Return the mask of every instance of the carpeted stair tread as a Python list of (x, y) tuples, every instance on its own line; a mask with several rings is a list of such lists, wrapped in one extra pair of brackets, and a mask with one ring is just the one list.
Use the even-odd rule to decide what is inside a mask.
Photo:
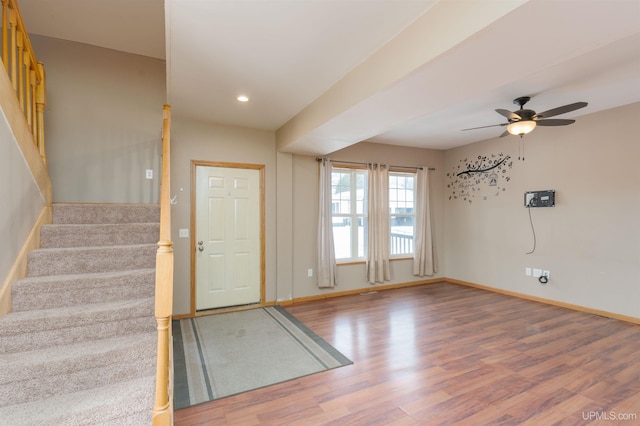
[(155, 368), (157, 337), (155, 332), (144, 333), (92, 341), (60, 347), (20, 353), (0, 355), (0, 406), (50, 397), (58, 393), (74, 392), (119, 381), (123, 381), (153, 374)]
[(135, 245), (94, 247), (50, 248), (33, 250), (28, 256), (28, 276), (63, 275), (82, 273), (90, 273), (147, 268), (155, 266), (155, 258), (158, 246), (154, 244), (139, 244)]
[(74, 343), (98, 338), (106, 338), (121, 335), (155, 330), (154, 309), (154, 297), (141, 299), (52, 309), (34, 310), (16, 312), (6, 316), (0, 323), (0, 353), (8, 353), (31, 350)]
[(148, 376), (72, 393), (56, 395), (46, 399), (7, 406), (0, 408), (0, 423), (13, 426), (42, 425), (92, 425), (135, 426), (151, 424), (151, 411), (154, 401), (154, 392), (155, 376)]
[(99, 224), (50, 224), (41, 226), (41, 248), (83, 247), (100, 246), (109, 246), (133, 244), (153, 244), (157, 243), (159, 235), (159, 223), (154, 223)]
[[(68, 345), (62, 347), (37, 350), (15, 354), (0, 354), (0, 386), (10, 382), (28, 379), (47, 374), (61, 374), (88, 367), (112, 364), (120, 364), (128, 362), (123, 358), (113, 359), (123, 353), (132, 359), (141, 356), (148, 356), (150, 352), (155, 359), (155, 345), (157, 341), (157, 334), (153, 332), (147, 332), (85, 342)], [(140, 349), (131, 354), (125, 354), (135, 349)], [(47, 363), (51, 364), (47, 366), (43, 366)]]
[(28, 253), (28, 277), (12, 285), (13, 311), (0, 319), (0, 425), (135, 425), (150, 424), (154, 400), (157, 341), (156, 322), (154, 318), (155, 270), (160, 213), (159, 205), (150, 204), (78, 204), (56, 203), (52, 206), (53, 224), (41, 227), (41, 248)]
[(88, 203), (67, 204), (65, 203), (54, 203), (52, 207), (52, 218), (54, 224), (77, 224), (122, 223), (147, 223), (160, 221), (160, 209), (158, 204), (110, 204)]
[(30, 277), (17, 281), (12, 288), (12, 306), (13, 312), (17, 312), (35, 309), (47, 309), (72, 306), (80, 304), (89, 304), (111, 302), (119, 300), (128, 300), (139, 298), (153, 297), (155, 288), (155, 269), (151, 268), (133, 270), (85, 274), (63, 275)]

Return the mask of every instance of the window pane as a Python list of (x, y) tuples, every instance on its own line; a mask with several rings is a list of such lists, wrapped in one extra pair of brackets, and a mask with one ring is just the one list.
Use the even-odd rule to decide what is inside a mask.
[(351, 206), (350, 205), (351, 192), (350, 190), (351, 174), (340, 172), (332, 172), (332, 205), (333, 213), (338, 214), (349, 214)]
[(390, 255), (409, 255), (414, 253), (414, 225), (415, 219), (414, 187), (415, 175), (410, 173), (395, 173), (390, 175), (389, 186), (389, 201), (390, 223), (391, 232), (390, 239)]
[(358, 234), (358, 252), (357, 257), (362, 258), (366, 256), (367, 234), (366, 230), (367, 224), (367, 217), (359, 217)]
[(351, 219), (343, 217), (333, 217), (333, 225), (334, 247), (336, 260), (337, 259), (351, 258)]
[(414, 230), (415, 216), (391, 216), (391, 222), (390, 255), (411, 254), (414, 252)]
[(405, 189), (405, 176), (397, 176), (397, 188), (404, 189)]
[(415, 176), (411, 176), (407, 178), (407, 179), (405, 187), (407, 189), (413, 190), (414, 188)]
[(367, 194), (367, 181), (365, 172), (358, 171), (356, 174), (356, 184), (357, 182), (356, 191), (356, 213), (360, 215), (366, 214), (366, 202), (365, 202)]
[(365, 257), (366, 251), (366, 238), (367, 182), (368, 172), (360, 169), (335, 169), (332, 173), (332, 204), (334, 243), (336, 258), (346, 262), (355, 261), (359, 258)]
[[(407, 213), (408, 209), (412, 209), (414, 200), (413, 186), (414, 176), (407, 174), (396, 174), (396, 175), (390, 175), (389, 188), (389, 205), (391, 214), (398, 213)], [(394, 179), (390, 179), (393, 176)]]

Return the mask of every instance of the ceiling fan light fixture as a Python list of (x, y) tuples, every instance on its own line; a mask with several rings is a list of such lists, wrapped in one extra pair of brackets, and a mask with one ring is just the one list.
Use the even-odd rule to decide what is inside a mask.
[(516, 121), (511, 123), (507, 125), (507, 130), (510, 134), (514, 135), (518, 135), (522, 136), (531, 132), (536, 128), (536, 122), (533, 120), (522, 120)]

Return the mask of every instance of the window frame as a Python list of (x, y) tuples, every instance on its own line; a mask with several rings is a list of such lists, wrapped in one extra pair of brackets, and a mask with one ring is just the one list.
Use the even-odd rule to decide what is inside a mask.
[[(415, 251), (415, 224), (416, 212), (415, 212), (417, 197), (415, 189), (417, 175), (417, 171), (411, 171), (399, 169), (390, 169), (389, 174), (389, 181), (388, 185), (389, 193), (389, 255), (390, 259), (400, 259), (413, 258)], [(413, 184), (411, 189), (413, 197), (412, 204), (412, 213), (392, 213), (391, 210), (391, 176), (402, 177), (406, 178), (410, 176), (413, 180)], [(393, 219), (398, 217), (403, 218), (413, 218), (413, 231), (410, 241), (411, 251), (401, 253), (393, 254), (393, 234), (392, 230), (393, 226)], [(399, 189), (397, 186), (395, 189)]]
[[(338, 258), (336, 254), (336, 264), (342, 265), (351, 264), (362, 263), (366, 261), (367, 238), (368, 234), (367, 223), (368, 214), (367, 213), (368, 189), (367, 185), (368, 179), (368, 169), (364, 166), (355, 166), (336, 163), (332, 168), (332, 180), (333, 178), (333, 173), (348, 173), (352, 175), (350, 187), (350, 209), (351, 213), (335, 213), (332, 206), (332, 219), (337, 217), (346, 220), (350, 220), (352, 225), (361, 219), (363, 224), (364, 230), (361, 242), (359, 241), (358, 226), (351, 226), (350, 238), (351, 246), (349, 249), (351, 254), (356, 253), (356, 256)], [(390, 192), (391, 176), (397, 176), (404, 177), (411, 176), (413, 180), (413, 213), (391, 213), (391, 197), (389, 197), (389, 252), (391, 260), (406, 259), (413, 258), (415, 247), (415, 215), (416, 197), (415, 188), (417, 173), (416, 171), (398, 168), (391, 168), (389, 172), (389, 181), (387, 187)], [(411, 240), (411, 251), (396, 254), (392, 254), (393, 249), (392, 226), (393, 219), (399, 217), (404, 217), (413, 218), (413, 234)], [(364, 175), (365, 183), (362, 202), (363, 204), (362, 213), (357, 213), (357, 193), (358, 189), (357, 184), (357, 174)], [(357, 256), (359, 245), (363, 246), (363, 256)], [(336, 246), (335, 233), (334, 232), (334, 250)], [(332, 205), (333, 203), (333, 190), (332, 192)]]
[[(366, 168), (341, 165), (333, 165), (332, 170), (332, 188), (333, 186), (333, 173), (351, 174), (350, 189), (350, 196), (349, 200), (350, 206), (350, 213), (336, 213), (333, 207), (334, 199), (332, 190), (332, 222), (334, 218), (342, 218), (351, 222), (350, 239), (350, 249), (351, 257), (338, 257), (336, 248), (335, 233), (334, 234), (334, 248), (336, 255), (336, 264), (342, 264), (361, 263), (366, 261), (367, 223), (367, 205), (368, 189), (367, 185), (368, 177), (368, 172)], [(361, 174), (364, 178), (363, 196), (362, 200), (358, 200), (358, 194), (357, 176)], [(358, 223), (362, 220), (364, 230), (361, 242)], [(362, 213), (358, 213), (357, 205), (359, 201), (363, 202)], [(363, 256), (358, 256), (358, 249), (361, 244), (363, 248)]]

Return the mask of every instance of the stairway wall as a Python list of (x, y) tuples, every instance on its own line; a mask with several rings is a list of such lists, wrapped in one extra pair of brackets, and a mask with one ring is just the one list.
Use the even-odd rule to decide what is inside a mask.
[(51, 183), (41, 160), (40, 155), (34, 144), (25, 118), (7, 74), (2, 70), (0, 74), (0, 199), (4, 205), (0, 212), (0, 238), (2, 238), (2, 254), (0, 258), (0, 317), (10, 311), (10, 293), (12, 283), (26, 275), (26, 254), (28, 250), (37, 246), (38, 240), (37, 224), (47, 218), (42, 216), (51, 196)]
[[(46, 65), (47, 79), (47, 104), (45, 112), (45, 131), (48, 147), (49, 171), (53, 185), (53, 201), (58, 202), (136, 203), (158, 203), (160, 178), (161, 122), (162, 106), (166, 103), (165, 65), (163, 60), (32, 34), (31, 39), (37, 57)], [(154, 179), (146, 180), (145, 169), (154, 170)]]
[[(16, 250), (15, 259), (6, 276), (0, 289), (0, 317), (1, 317), (12, 311), (12, 286), (18, 281), (27, 276), (28, 254), (32, 251), (40, 247), (40, 230), (43, 225), (51, 222), (51, 208), (47, 206), (42, 208), (41, 212), (24, 241), (22, 247)], [(7, 259), (14, 253), (11, 249), (5, 252)], [(4, 217), (0, 212), (0, 217)]]

